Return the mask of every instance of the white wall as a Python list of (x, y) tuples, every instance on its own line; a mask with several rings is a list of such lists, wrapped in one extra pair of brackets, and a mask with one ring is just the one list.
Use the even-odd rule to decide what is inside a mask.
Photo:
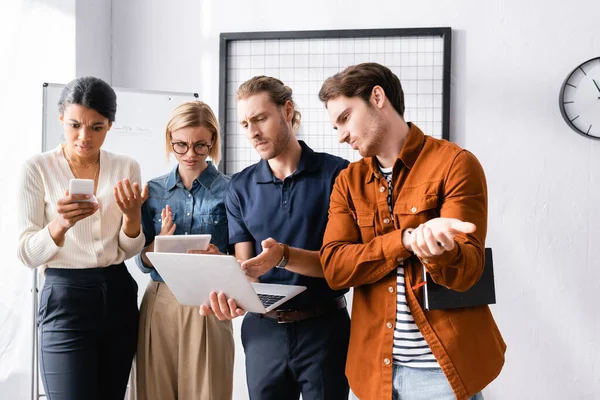
[[(189, 92), (204, 90), (198, 77), (204, 60), (198, 46), (203, 40), (203, 30), (201, 17), (202, 3), (205, 7), (208, 2), (192, 1), (137, 1), (113, 1), (113, 82), (114, 86), (142, 89)], [(218, 86), (218, 74), (211, 77)], [(204, 48), (209, 42), (201, 44)]]
[(111, 84), (112, 76), (112, 0), (81, 0), (76, 2), (75, 14), (76, 20), (75, 45), (76, 43), (76, 76), (82, 76), (91, 75), (102, 79)]
[[(133, 1), (113, 3), (113, 81), (114, 85), (183, 91), (198, 87), (202, 99), (218, 108), (219, 32), (244, 31), (386, 28), (445, 26), (453, 27), (452, 102), (452, 139), (476, 153), (486, 170), (490, 193), (488, 245), (494, 247), (499, 304), (492, 309), (508, 344), (507, 365), (498, 379), (484, 391), (488, 399), (555, 398), (600, 398), (600, 309), (596, 306), (600, 283), (599, 260), (600, 215), (597, 211), (600, 195), (597, 179), (600, 172), (600, 143), (576, 135), (562, 120), (558, 107), (558, 91), (565, 76), (579, 63), (600, 54), (600, 34), (597, 29), (600, 3), (588, 0), (558, 1), (495, 0), (482, 2), (462, 0), (405, 2), (378, 0), (279, 2), (264, 0), (247, 1), (183, 0), (168, 3)], [(236, 386), (244, 382), (236, 375)]]

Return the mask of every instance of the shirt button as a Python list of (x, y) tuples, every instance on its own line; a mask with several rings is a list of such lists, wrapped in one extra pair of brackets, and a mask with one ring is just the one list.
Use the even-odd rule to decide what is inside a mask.
[(387, 322), (386, 326), (387, 326), (388, 329), (392, 329), (393, 325), (391, 322)]
[(381, 191), (379, 192), (383, 192), (387, 189), (383, 186), (381, 186), (379, 190)]
[(101, 257), (99, 258), (103, 257), (103, 253), (98, 253), (98, 257)]
[(384, 360), (383, 360), (386, 365), (389, 365), (391, 362), (389, 358), (384, 358)]
[(417, 207), (413, 206), (411, 209), (411, 211), (412, 213), (416, 213), (417, 211)]
[(391, 293), (395, 292), (394, 291), (394, 287), (390, 286), (389, 288), (388, 286), (388, 291)]
[(96, 237), (93, 239), (96, 241), (100, 241), (100, 238)]
[(405, 260), (401, 257), (397, 257), (396, 261), (399, 263), (401, 263)]
[(288, 203), (285, 199), (283, 202), (284, 206), (285, 205)]
[(187, 216), (190, 216), (190, 213), (188, 211)]
[(386, 224), (389, 224), (390, 223), (390, 219), (388, 218), (386, 218), (382, 221)]
[(429, 264), (430, 261), (426, 259), (423, 259), (422, 262), (424, 264)]
[(188, 197), (191, 197), (193, 195), (189, 194), (188, 193)]

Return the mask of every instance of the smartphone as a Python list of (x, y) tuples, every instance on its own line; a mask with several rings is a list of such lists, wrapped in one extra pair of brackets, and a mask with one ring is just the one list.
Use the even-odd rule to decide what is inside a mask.
[(96, 200), (94, 194), (94, 187), (95, 181), (91, 179), (71, 179), (69, 183), (69, 194), (86, 194), (91, 196), (90, 199), (84, 200), (78, 200), (75, 202), (95, 202)]

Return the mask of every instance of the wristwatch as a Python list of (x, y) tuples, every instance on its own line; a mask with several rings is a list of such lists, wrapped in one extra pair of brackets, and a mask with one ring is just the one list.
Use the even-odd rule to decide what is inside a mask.
[(283, 257), (275, 267), (278, 268), (285, 269), (289, 261), (289, 249), (288, 245), (282, 243), (278, 243), (283, 247)]

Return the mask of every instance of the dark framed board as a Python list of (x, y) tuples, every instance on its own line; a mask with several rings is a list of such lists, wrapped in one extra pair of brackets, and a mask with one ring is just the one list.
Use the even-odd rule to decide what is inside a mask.
[(235, 93), (241, 83), (257, 75), (265, 75), (277, 77), (292, 88), (294, 99), (302, 116), (301, 126), (297, 135), (316, 151), (330, 152), (354, 162), (361, 156), (345, 144), (339, 144), (337, 135), (333, 130), (324, 106), (319, 100), (317, 94), (324, 80), (348, 66), (364, 62), (377, 62), (387, 66), (399, 77), (404, 89), (406, 108), (405, 119), (416, 123), (425, 133), (435, 137), (449, 140), (451, 37), (451, 28), (411, 28), (401, 29), (259, 32), (222, 33), (220, 37), (220, 80), (219, 117), (224, 139), (223, 166), (225, 173), (232, 174), (257, 161), (258, 156), (241, 131), (237, 118)]

